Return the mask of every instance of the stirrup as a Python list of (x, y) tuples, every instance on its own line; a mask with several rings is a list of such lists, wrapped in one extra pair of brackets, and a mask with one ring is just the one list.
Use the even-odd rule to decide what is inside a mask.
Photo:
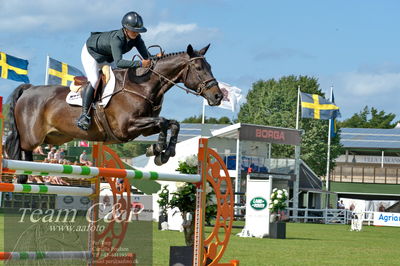
[(77, 123), (76, 123), (79, 128), (83, 130), (87, 131), (91, 123), (91, 117), (86, 114), (80, 114), (82, 115), (78, 118)]

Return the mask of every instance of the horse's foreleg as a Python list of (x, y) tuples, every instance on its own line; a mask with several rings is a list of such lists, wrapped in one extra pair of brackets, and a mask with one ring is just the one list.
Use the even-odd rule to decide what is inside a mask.
[(171, 135), (169, 143), (165, 153), (170, 157), (174, 157), (176, 153), (176, 151), (175, 150), (178, 138), (180, 127), (179, 123), (175, 120), (169, 120), (169, 127), (171, 131)]
[[(158, 155), (167, 148), (166, 137), (167, 139), (167, 132), (169, 124), (168, 120), (162, 117), (157, 117), (159, 118), (144, 118), (144, 120), (139, 120), (139, 122), (147, 122), (144, 124), (148, 125), (149, 121), (149, 119), (151, 119), (156, 132), (159, 132), (159, 135), (158, 140), (156, 144), (152, 144), (147, 150), (146, 152), (146, 156), (156, 156)], [(136, 120), (136, 126), (138, 125)]]
[(164, 164), (168, 161), (170, 157), (172, 157), (176, 155), (175, 149), (178, 137), (180, 127), (178, 122), (175, 120), (167, 120), (168, 122), (168, 129), (171, 129), (171, 134), (170, 141), (166, 150), (158, 155), (156, 156), (154, 160), (156, 165), (160, 165)]

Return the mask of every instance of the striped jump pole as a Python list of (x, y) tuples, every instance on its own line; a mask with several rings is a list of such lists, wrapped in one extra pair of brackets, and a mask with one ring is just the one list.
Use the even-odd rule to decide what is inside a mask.
[(59, 186), (49, 185), (38, 185), (22, 184), (4, 183), (0, 183), (0, 192), (15, 192), (45, 194), (57, 194), (75, 196), (91, 196), (94, 192), (92, 188), (80, 187)]
[(15, 174), (20, 173), (30, 174), (31, 173), (38, 173), (39, 175), (81, 177), (92, 177), (96, 176), (109, 177), (133, 179), (145, 179), (152, 180), (171, 181), (195, 183), (202, 181), (200, 175), (183, 174), (167, 173), (163, 173), (152, 171), (131, 170), (127, 169), (107, 168), (82, 166), (54, 164), (33, 162), (13, 160), (3, 159), (3, 173)]
[(72, 259), (90, 259), (90, 252), (86, 251), (64, 251), (62, 252), (54, 251), (52, 252), (0, 252), (0, 260), (6, 261), (11, 260), (26, 260), (57, 259), (61, 259), (65, 260)]

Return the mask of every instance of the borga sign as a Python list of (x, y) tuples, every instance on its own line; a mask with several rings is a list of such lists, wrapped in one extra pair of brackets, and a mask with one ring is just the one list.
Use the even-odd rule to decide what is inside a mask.
[(378, 212), (374, 212), (374, 225), (377, 226), (396, 226), (400, 227), (400, 213), (379, 212)]
[(262, 210), (266, 208), (267, 206), (267, 202), (264, 198), (260, 197), (256, 197), (251, 200), (250, 205), (253, 209), (258, 210)]

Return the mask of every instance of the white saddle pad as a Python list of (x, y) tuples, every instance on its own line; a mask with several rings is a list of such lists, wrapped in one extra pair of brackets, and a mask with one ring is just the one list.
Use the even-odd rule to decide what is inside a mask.
[[(110, 79), (106, 85), (106, 86), (103, 91), (102, 95), (101, 100), (99, 103), (101, 106), (106, 107), (108, 103), (111, 98), (115, 88), (115, 76), (112, 70), (110, 72)], [(71, 105), (82, 106), (82, 100), (80, 91), (76, 92), (70, 91), (66, 98), (66, 102)]]

